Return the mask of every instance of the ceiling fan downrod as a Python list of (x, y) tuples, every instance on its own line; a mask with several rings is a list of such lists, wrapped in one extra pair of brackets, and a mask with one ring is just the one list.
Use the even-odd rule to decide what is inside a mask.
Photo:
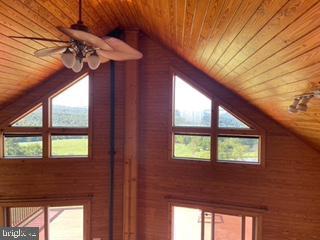
[(71, 29), (78, 30), (82, 31), (89, 32), (89, 28), (83, 23), (82, 18), (82, 0), (79, 0), (79, 2), (78, 7), (79, 7), (78, 11), (79, 15), (78, 14), (79, 18), (79, 21), (78, 19), (77, 23), (71, 25)]

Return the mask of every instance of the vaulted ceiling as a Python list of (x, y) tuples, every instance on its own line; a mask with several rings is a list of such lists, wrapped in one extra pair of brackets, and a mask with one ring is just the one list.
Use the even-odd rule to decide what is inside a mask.
[[(163, 43), (198, 68), (243, 97), (273, 118), (320, 149), (320, 100), (311, 100), (307, 113), (289, 114), (287, 110), (295, 95), (319, 88), (320, 74), (320, 0), (314, 0), (119, 0), (84, 0), (84, 21), (96, 35), (102, 36), (116, 27), (136, 27)], [(34, 51), (42, 48), (55, 46), (56, 44), (44, 42), (18, 39), (14, 40), (6, 37), (10, 35), (54, 38), (66, 40), (62, 34), (56, 30), (55, 26), (68, 26), (77, 21), (78, 0), (0, 0), (0, 107), (12, 101), (62, 68), (58, 57), (37, 58), (32, 55)]]

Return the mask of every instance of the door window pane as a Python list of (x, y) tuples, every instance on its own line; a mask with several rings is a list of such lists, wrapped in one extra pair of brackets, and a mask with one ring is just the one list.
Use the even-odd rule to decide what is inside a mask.
[(245, 240), (252, 240), (253, 234), (253, 218), (251, 217), (245, 217)]
[(209, 212), (205, 212), (204, 215), (204, 240), (212, 240), (212, 222), (213, 214)]
[(215, 219), (214, 236), (214, 240), (241, 240), (241, 232), (242, 228), (241, 225), (242, 221), (242, 217), (223, 214), (215, 214)]
[(56, 96), (52, 100), (52, 127), (88, 127), (88, 116), (89, 94), (89, 77), (87, 76), (82, 79)]
[(201, 240), (201, 210), (192, 208), (177, 207), (173, 207), (173, 217), (174, 215), (173, 224), (173, 240)]
[(67, 206), (63, 207), (48, 207), (48, 216), (49, 240), (68, 240), (73, 239), (80, 240), (84, 239), (84, 223), (83, 219), (84, 217), (83, 206)]
[(45, 238), (45, 221), (44, 208), (40, 207), (12, 207), (14, 208), (9, 208), (9, 212), (10, 216), (9, 218), (10, 222), (9, 223), (10, 227), (38, 227), (39, 229), (39, 240), (44, 240)]
[(175, 108), (174, 117), (174, 125), (177, 126), (203, 127), (211, 127), (211, 100), (203, 94), (194, 88), (189, 84), (183, 80), (178, 76), (175, 75), (174, 80), (175, 78), (175, 83), (174, 104)]

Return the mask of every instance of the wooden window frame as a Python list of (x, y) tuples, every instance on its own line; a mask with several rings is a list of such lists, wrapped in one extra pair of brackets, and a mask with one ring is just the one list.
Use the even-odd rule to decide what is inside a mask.
[(0, 200), (0, 207), (3, 212), (3, 218), (0, 222), (2, 222), (5, 226), (9, 226), (9, 221), (10, 221), (8, 209), (11, 207), (44, 207), (45, 227), (45, 239), (48, 240), (48, 223), (47, 219), (48, 215), (48, 207), (79, 206), (83, 206), (83, 223), (84, 223), (83, 227), (84, 233), (83, 231), (84, 240), (91, 240), (91, 228), (90, 230), (91, 222), (91, 197), (67, 198), (51, 198), (39, 199), (35, 198), (35, 199), (30, 198), (22, 199), (16, 199)]
[(223, 214), (242, 217), (241, 231), (242, 233), (241, 240), (245, 240), (245, 236), (244, 232), (245, 228), (245, 217), (252, 217), (252, 240), (262, 240), (262, 217), (263, 213), (267, 211), (267, 209), (238, 206), (227, 205), (223, 204), (217, 204), (203, 203), (192, 201), (187, 201), (173, 199), (169, 201), (168, 206), (169, 217), (168, 221), (169, 225), (168, 230), (169, 228), (169, 235), (168, 240), (174, 240), (174, 228), (173, 224), (174, 214), (173, 207), (181, 207), (197, 209), (201, 210), (202, 214), (201, 215), (201, 240), (204, 240), (204, 213), (208, 212), (212, 214), (212, 230), (211, 239), (214, 240), (214, 226), (215, 226), (214, 222), (215, 214)]
[[(59, 86), (51, 91), (41, 99), (30, 105), (31, 107), (27, 109), (24, 109), (8, 120), (1, 126), (0, 139), (0, 160), (37, 160), (51, 161), (52, 159), (57, 160), (88, 160), (92, 154), (91, 144), (92, 138), (92, 114), (93, 110), (92, 103), (92, 76), (87, 72), (69, 82)], [(88, 101), (88, 127), (51, 127), (52, 117), (51, 110), (52, 99), (81, 80), (86, 77), (88, 77), (88, 87), (89, 85), (88, 93), (89, 97)], [(4, 134), (17, 135), (21, 135), (25, 136), (32, 135), (42, 135), (43, 152), (42, 157), (5, 157), (4, 152)], [(88, 155), (84, 156), (51, 156), (51, 135), (88, 135)], [(25, 116), (40, 106), (42, 106), (42, 127), (12, 127), (11, 125), (18, 121)]]
[[(170, 105), (169, 109), (170, 113), (169, 126), (169, 147), (168, 156), (169, 160), (187, 160), (185, 162), (194, 162), (204, 164), (219, 165), (224, 164), (249, 166), (250, 167), (265, 167), (265, 152), (266, 136), (265, 129), (260, 126), (250, 119), (234, 109), (229, 105), (201, 86), (201, 85), (176, 69), (171, 69), (170, 73), (172, 77), (170, 87)], [(174, 104), (175, 100), (175, 76), (179, 77), (184, 81), (211, 100), (211, 127), (184, 127), (174, 126), (175, 108)], [(218, 136), (243, 137), (255, 137), (259, 138), (258, 154), (258, 162), (235, 161), (219, 160), (218, 157)], [(211, 159), (209, 160), (194, 158), (183, 158), (174, 156), (174, 138), (175, 134), (180, 134), (202, 136), (211, 136)], [(219, 106), (223, 107), (226, 111), (251, 128), (249, 129), (218, 128), (219, 114)]]

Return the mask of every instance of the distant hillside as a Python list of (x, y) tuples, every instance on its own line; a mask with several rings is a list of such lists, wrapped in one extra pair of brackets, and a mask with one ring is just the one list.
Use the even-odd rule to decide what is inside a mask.
[(247, 126), (244, 124), (239, 120), (227, 112), (225, 111), (221, 111), (219, 115), (219, 127), (224, 128), (232, 127), (233, 128), (242, 128)]
[[(176, 125), (179, 126), (192, 126), (196, 124), (196, 125), (201, 126), (210, 126), (211, 117), (210, 114), (211, 110), (197, 111), (199, 112), (189, 111), (182, 111), (176, 110), (175, 117)], [(221, 111), (220, 113), (219, 111), (219, 126), (223, 128), (231, 127), (232, 125), (232, 128), (241, 128), (246, 126), (240, 121), (229, 113), (225, 111)]]
[[(59, 105), (54, 107), (52, 114), (52, 119), (54, 126), (68, 126), (72, 127), (73, 126), (84, 127), (88, 126), (88, 113), (87, 108), (71, 107), (59, 106)], [(38, 110), (26, 117), (17, 122), (14, 126), (41, 126), (42, 118), (42, 111)]]

